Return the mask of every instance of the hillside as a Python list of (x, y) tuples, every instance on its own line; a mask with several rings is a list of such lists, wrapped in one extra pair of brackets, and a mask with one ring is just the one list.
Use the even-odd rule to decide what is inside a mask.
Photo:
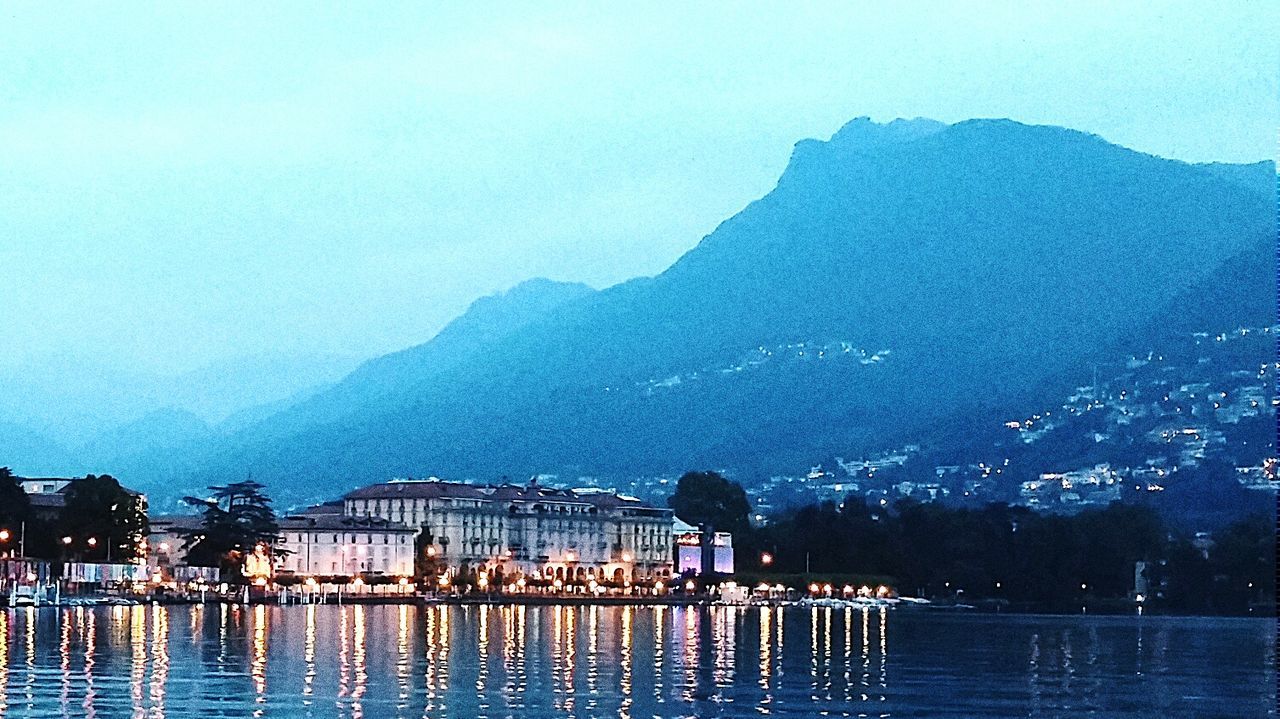
[[(1266, 190), (1245, 185), (1264, 172), (1189, 165), (1138, 153), (1076, 131), (978, 119), (949, 126), (921, 119), (880, 125), (859, 118), (825, 141), (801, 141), (775, 190), (726, 221), (664, 273), (596, 292), (572, 290), (556, 301), (523, 303), (513, 322), (487, 325), (479, 306), (422, 347), (369, 362), (332, 389), (253, 426), (216, 447), (184, 483), (249, 471), (286, 493), (316, 495), (391, 476), (433, 474), (481, 478), (537, 472), (627, 476), (701, 466), (765, 469), (793, 464), (829, 451), (876, 447), (913, 435), (968, 408), (1028, 395), (1048, 380), (1081, 367), (1125, 341), (1156, 344), (1166, 315), (1196, 278), (1274, 238), (1274, 201)], [(1247, 308), (1216, 301), (1195, 306), (1196, 325), (1240, 326)]]

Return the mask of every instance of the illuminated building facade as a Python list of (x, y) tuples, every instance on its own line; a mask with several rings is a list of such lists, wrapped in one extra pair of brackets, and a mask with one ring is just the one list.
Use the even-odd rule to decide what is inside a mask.
[[(676, 563), (677, 574), (700, 574), (702, 567), (702, 546), (703, 536), (700, 530), (696, 527), (677, 520), (675, 526), (675, 541), (677, 550)], [(726, 532), (715, 532), (713, 542), (714, 572), (724, 574), (732, 574), (734, 570), (734, 552), (731, 533)]]
[(414, 529), (379, 518), (352, 517), (330, 512), (312, 510), (280, 520), (281, 541), (277, 546), (274, 571), (310, 577), (348, 576), (380, 576), (408, 577), (414, 575)]
[(550, 580), (614, 582), (618, 583), (652, 581), (672, 576), (673, 515), (669, 509), (653, 507), (636, 498), (596, 489), (565, 490), (541, 487), (536, 484), (485, 486), (435, 480), (397, 480), (359, 489), (343, 497), (343, 513), (346, 517), (376, 519), (405, 525), (419, 531), (419, 551), (449, 571), (480, 570), (506, 576), (525, 576)]

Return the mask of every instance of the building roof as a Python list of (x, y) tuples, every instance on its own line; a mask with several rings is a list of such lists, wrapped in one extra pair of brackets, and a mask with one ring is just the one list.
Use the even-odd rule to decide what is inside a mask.
[(447, 482), (434, 479), (430, 480), (395, 480), (385, 483), (367, 486), (353, 491), (345, 495), (344, 499), (392, 499), (399, 498), (410, 499), (461, 498), (482, 499), (486, 497), (477, 486), (458, 482)]
[(402, 524), (376, 518), (351, 517), (331, 514), (313, 514), (315, 515), (289, 516), (279, 520), (280, 531), (302, 531), (306, 530), (323, 531), (345, 531), (415, 533), (417, 531)]
[(343, 504), (341, 500), (337, 500), (315, 505), (309, 506), (295, 512), (289, 512), (286, 516), (290, 517), (313, 516), (339, 515), (343, 514)]
[(202, 526), (203, 519), (200, 515), (184, 514), (176, 514), (174, 515), (154, 515), (149, 518), (149, 525), (153, 533), (159, 531), (196, 529)]
[[(18, 482), (31, 497), (56, 494), (65, 495), (74, 484), (86, 477), (18, 477), (14, 476), (14, 480)], [(61, 483), (62, 485), (53, 493), (38, 491), (31, 491), (26, 485), (38, 485), (44, 483)], [(121, 489), (132, 496), (141, 497), (142, 493), (120, 484)]]
[(415, 499), (460, 498), (506, 502), (535, 502), (568, 503), (594, 506), (603, 509), (611, 509), (623, 507), (669, 511), (664, 508), (655, 507), (635, 497), (619, 494), (613, 490), (597, 488), (565, 489), (542, 487), (532, 482), (526, 485), (505, 484), (499, 485), (477, 485), (460, 482), (449, 482), (433, 478), (428, 480), (395, 480), (358, 489), (346, 494), (344, 499)]

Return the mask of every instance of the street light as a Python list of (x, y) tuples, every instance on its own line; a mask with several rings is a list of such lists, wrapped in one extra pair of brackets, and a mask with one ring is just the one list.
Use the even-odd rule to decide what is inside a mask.
[(69, 536), (64, 536), (61, 540), (63, 544), (63, 545), (67, 545), (69, 546), (72, 542), (72, 538)]
[(97, 539), (94, 537), (90, 537), (87, 541), (88, 546), (92, 547), (96, 547), (97, 543)]
[(6, 529), (0, 529), (0, 542), (6, 542), (10, 539), (11, 535), (10, 531)]
[(767, 566), (771, 565), (773, 561), (773, 557), (771, 553), (766, 552), (762, 553), (760, 561), (762, 565)]

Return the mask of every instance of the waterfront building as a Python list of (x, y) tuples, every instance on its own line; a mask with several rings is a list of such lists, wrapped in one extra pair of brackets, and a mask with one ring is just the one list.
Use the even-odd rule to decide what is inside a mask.
[(185, 564), (185, 551), (186, 533), (202, 527), (202, 517), (195, 515), (155, 515), (149, 518), (148, 555), (150, 564), (158, 570), (168, 573), (174, 568)]
[(416, 531), (402, 524), (375, 517), (346, 516), (335, 505), (321, 505), (283, 518), (279, 521), (280, 541), (274, 554), (276, 573), (291, 573), (298, 576), (351, 577), (371, 576), (408, 577), (414, 575), (415, 539)]
[(418, 531), (418, 547), (424, 557), (450, 572), (483, 571), (506, 577), (524, 576), (547, 581), (596, 581), (617, 583), (654, 581), (672, 576), (673, 515), (669, 509), (654, 507), (634, 497), (600, 489), (556, 489), (539, 486), (535, 480), (526, 485), (480, 485), (432, 480), (396, 480), (355, 490), (343, 498), (343, 516), (403, 524)]
[[(677, 547), (676, 572), (681, 575), (702, 573), (702, 550), (703, 534), (698, 527), (677, 520), (674, 527)], [(731, 533), (726, 532), (715, 532), (713, 539), (713, 568), (716, 573), (729, 574), (734, 573), (734, 552)]]

